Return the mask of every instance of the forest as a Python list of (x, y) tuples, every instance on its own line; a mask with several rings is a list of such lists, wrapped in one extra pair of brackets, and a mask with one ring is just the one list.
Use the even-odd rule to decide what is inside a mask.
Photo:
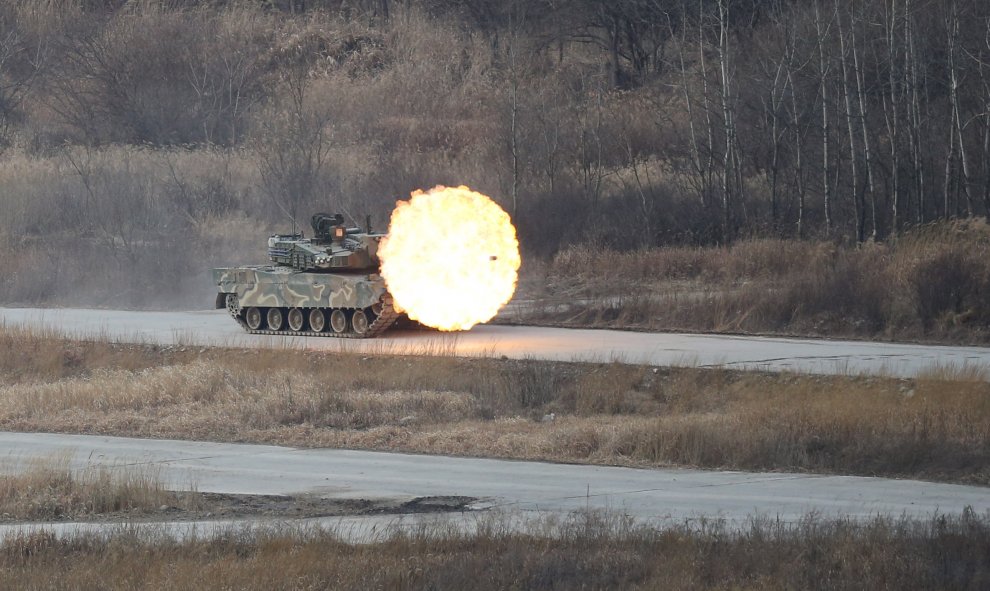
[(134, 307), (181, 306), (209, 300), (206, 273), (211, 265), (259, 261), (267, 233), (301, 224), (316, 210), (339, 211), (358, 224), (368, 215), (383, 230), (393, 203), (419, 188), (464, 184), (492, 196), (513, 216), (526, 261), (548, 261), (573, 248), (622, 252), (671, 247), (723, 248), (758, 239), (824, 242), (845, 250), (896, 242), (901, 235), (990, 212), (990, 4), (982, 0), (238, 0), (5, 0), (0, 9), (0, 302), (89, 302)]

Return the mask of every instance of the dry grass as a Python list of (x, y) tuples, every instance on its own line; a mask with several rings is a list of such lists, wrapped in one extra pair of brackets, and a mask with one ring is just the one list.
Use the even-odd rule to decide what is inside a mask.
[(57, 331), (49, 329), (27, 329), (15, 326), (6, 326), (0, 320), (0, 376), (5, 386), (22, 382), (54, 381), (63, 378), (85, 375), (95, 369), (110, 367), (123, 370), (137, 370), (166, 363), (183, 363), (195, 359), (197, 349), (180, 350), (176, 349), (160, 350), (120, 345), (102, 341), (92, 342), (73, 342)]
[(25, 520), (45, 520), (75, 518), (83, 516), (124, 512), (131, 514), (157, 511), (162, 505), (189, 508), (195, 501), (189, 494), (181, 497), (166, 489), (159, 470), (153, 467), (114, 467), (102, 466), (80, 470), (72, 470), (69, 456), (59, 456), (46, 459), (31, 461), (28, 465), (7, 467), (12, 474), (0, 475), (0, 515), (2, 519)]
[[(168, 348), (82, 343), (9, 330), (0, 334), (9, 346), (0, 349), (0, 429), (50, 431), (287, 444), (644, 466), (682, 465), (715, 468), (804, 471), (894, 476), (990, 484), (990, 385), (977, 368), (936, 368), (920, 379), (809, 376), (692, 368), (664, 369), (614, 364), (358, 355), (292, 351)], [(551, 423), (540, 420), (550, 412), (557, 417)]]
[(842, 248), (830, 243), (760, 239), (739, 242), (729, 247), (689, 248), (663, 248), (622, 253), (579, 246), (559, 253), (547, 267), (533, 269), (543, 281), (530, 280), (526, 285), (547, 286), (528, 290), (535, 301), (512, 320), (581, 326), (610, 326), (658, 329), (796, 334), (980, 343), (990, 342), (990, 225), (979, 219), (919, 227), (892, 244), (868, 244), (858, 248)]
[(990, 517), (966, 513), (958, 517), (938, 517), (924, 521), (878, 519), (865, 523), (809, 517), (795, 524), (756, 520), (741, 531), (729, 530), (719, 523), (677, 526), (659, 532), (604, 513), (577, 514), (557, 523), (535, 523), (518, 532), (498, 517), (483, 525), (478, 533), (432, 532), (395, 533), (374, 544), (355, 545), (342, 542), (333, 532), (318, 530), (230, 531), (181, 543), (124, 531), (110, 538), (84, 537), (64, 540), (43, 532), (10, 538), (0, 548), (0, 585), (5, 589), (71, 588), (76, 589), (451, 589), (767, 589), (984, 589), (990, 582)]

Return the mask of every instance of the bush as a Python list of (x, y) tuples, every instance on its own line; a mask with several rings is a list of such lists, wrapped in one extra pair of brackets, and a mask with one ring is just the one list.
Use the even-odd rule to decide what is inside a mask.
[(966, 253), (954, 249), (936, 254), (934, 258), (922, 262), (915, 268), (911, 281), (917, 302), (918, 315), (925, 328), (930, 330), (936, 322), (949, 323), (961, 321), (974, 316), (977, 312), (982, 285), (979, 264)]

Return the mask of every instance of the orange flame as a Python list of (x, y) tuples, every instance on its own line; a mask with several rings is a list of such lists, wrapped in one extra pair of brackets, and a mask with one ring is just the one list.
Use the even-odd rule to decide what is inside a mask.
[(438, 186), (428, 192), (414, 191), (409, 201), (398, 201), (392, 214), (387, 238), (383, 239), (378, 250), (382, 275), (398, 309), (423, 324), (446, 331), (467, 330), (476, 324), (488, 321), (510, 300), (515, 290), (520, 259), (515, 229), (507, 213), (488, 197), (462, 186), (455, 188)]

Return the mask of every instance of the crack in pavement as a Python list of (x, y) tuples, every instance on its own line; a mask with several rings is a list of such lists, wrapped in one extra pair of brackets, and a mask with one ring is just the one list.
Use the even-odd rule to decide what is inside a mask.
[(881, 354), (864, 354), (860, 355), (813, 356), (794, 356), (764, 359), (727, 361), (728, 362), (708, 364), (699, 366), (707, 368), (734, 365), (741, 365), (782, 362), (813, 361), (857, 361), (881, 359), (887, 361), (900, 359), (905, 360), (910, 359), (910, 356), (902, 354), (891, 354), (887, 355)]

